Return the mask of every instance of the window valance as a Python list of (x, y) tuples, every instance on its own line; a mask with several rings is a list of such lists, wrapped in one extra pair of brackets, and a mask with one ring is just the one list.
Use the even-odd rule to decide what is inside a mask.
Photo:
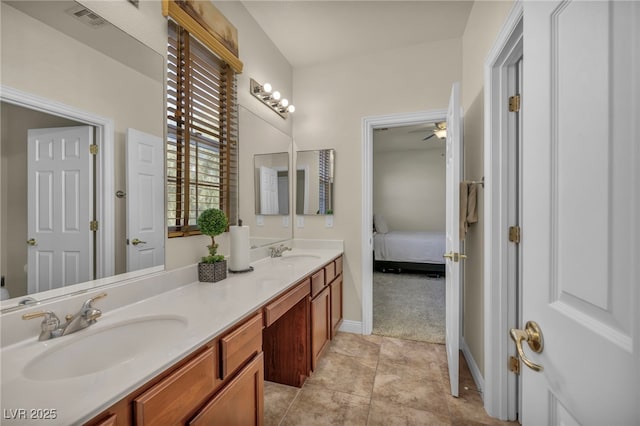
[(188, 0), (162, 0), (162, 11), (164, 16), (168, 16), (223, 60), (237, 73), (242, 73), (243, 64), (239, 58), (237, 30), (226, 18), (210, 1)]

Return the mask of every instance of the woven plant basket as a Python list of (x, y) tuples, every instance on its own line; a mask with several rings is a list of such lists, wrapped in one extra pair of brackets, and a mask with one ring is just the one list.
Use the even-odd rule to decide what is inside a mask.
[(226, 260), (210, 264), (202, 263), (198, 263), (198, 276), (200, 282), (217, 282), (226, 278), (227, 276), (227, 264)]

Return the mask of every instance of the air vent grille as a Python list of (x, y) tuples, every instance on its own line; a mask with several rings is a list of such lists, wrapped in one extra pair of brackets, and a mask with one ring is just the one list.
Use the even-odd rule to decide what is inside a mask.
[(95, 28), (99, 27), (105, 24), (107, 22), (103, 18), (86, 8), (81, 5), (79, 5), (71, 8), (66, 11), (67, 13), (89, 26)]

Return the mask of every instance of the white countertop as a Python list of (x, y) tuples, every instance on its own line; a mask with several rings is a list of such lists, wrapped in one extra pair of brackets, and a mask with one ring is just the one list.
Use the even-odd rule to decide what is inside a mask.
[[(254, 313), (267, 302), (284, 292), (303, 278), (342, 253), (341, 249), (295, 249), (291, 252), (286, 252), (283, 258), (267, 258), (251, 263), (255, 271), (239, 274), (228, 274), (227, 279), (214, 283), (192, 282), (150, 297), (142, 297), (137, 301), (108, 311), (103, 309), (103, 314), (96, 324), (70, 335), (40, 342), (36, 333), (31, 337), (3, 347), (1, 351), (1, 424), (31, 424), (36, 423), (62, 425), (79, 424), (92, 418), (230, 327), (242, 319)], [(153, 316), (172, 317), (186, 320), (186, 326), (177, 334), (155, 346), (155, 350), (142, 352), (105, 370), (76, 377), (51, 380), (35, 380), (25, 377), (24, 372), (29, 363), (40, 354), (95, 334), (124, 321), (138, 320)], [(55, 409), (55, 420), (37, 420), (30, 418), (32, 409)], [(303, 257), (287, 262), (287, 255), (310, 254), (318, 257)], [(33, 312), (44, 309), (40, 306), (19, 313)], [(25, 410), (23, 419), (11, 419), (21, 413), (21, 409)], [(87, 353), (82, 356), (92, 357), (96, 354)], [(64, 312), (55, 312), (62, 319)], [(98, 300), (95, 307), (101, 307)], [(114, 354), (119, 348), (113, 347)]]

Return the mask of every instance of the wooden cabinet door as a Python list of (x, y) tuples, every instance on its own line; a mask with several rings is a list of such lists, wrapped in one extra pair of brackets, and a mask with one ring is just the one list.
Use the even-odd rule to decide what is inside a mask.
[(339, 326), (341, 322), (343, 317), (342, 298), (342, 284), (343, 280), (341, 275), (335, 279), (331, 285), (331, 338), (333, 338), (337, 332)]
[(311, 356), (312, 370), (316, 369), (317, 360), (330, 339), (331, 327), (330, 323), (331, 313), (330, 287), (325, 287), (323, 291), (315, 298), (311, 302), (311, 340), (312, 352)]
[(203, 408), (197, 416), (190, 421), (188, 425), (201, 426), (215, 425), (236, 426), (262, 425), (264, 414), (264, 392), (263, 353), (261, 352), (226, 386)]

